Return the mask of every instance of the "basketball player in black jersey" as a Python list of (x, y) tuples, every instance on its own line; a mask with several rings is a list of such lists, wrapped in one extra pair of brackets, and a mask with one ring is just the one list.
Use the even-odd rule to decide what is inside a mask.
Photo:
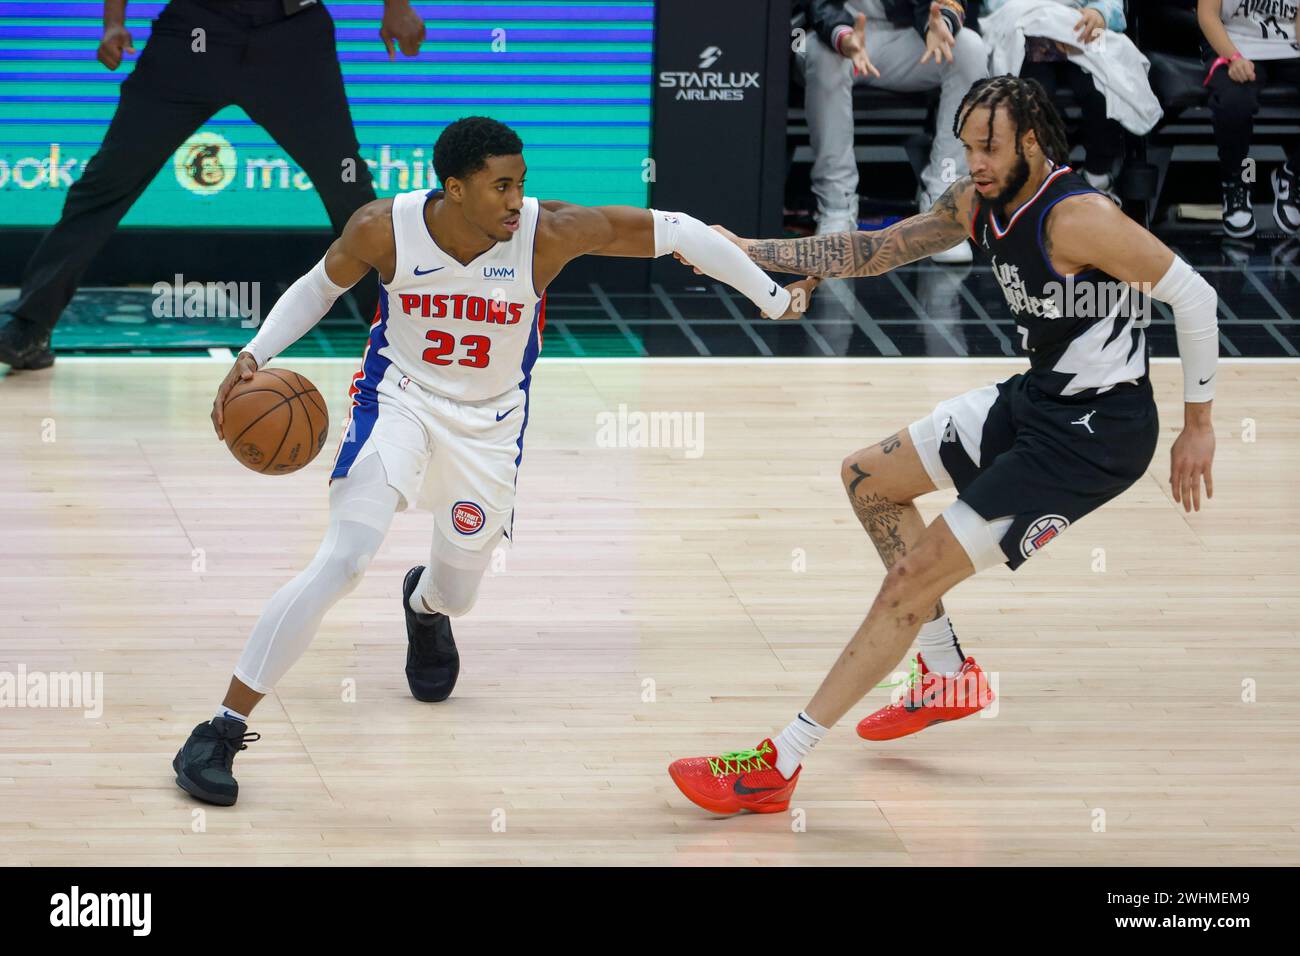
[[(763, 268), (815, 277), (876, 276), (969, 238), (989, 257), (1031, 365), (1025, 373), (946, 401), (911, 426), (844, 459), (842, 475), (852, 506), (889, 570), (868, 615), (807, 706), (784, 731), (751, 750), (677, 761), (669, 768), (673, 780), (694, 803), (714, 812), (776, 812), (787, 808), (803, 759), (820, 738), (892, 670), (919, 635), (919, 667), (902, 700), (862, 719), (857, 732), (870, 740), (892, 739), (981, 710), (992, 698), (975, 660), (962, 655), (941, 600), (959, 581), (1001, 562), (1015, 570), (1078, 520), (1126, 490), (1146, 472), (1156, 447), (1159, 426), (1148, 373), (1142, 293), (1172, 306), (1184, 378), (1184, 427), (1172, 447), (1170, 482), (1173, 499), (1190, 511), (1211, 495), (1214, 440), (1210, 417), (1217, 357), (1217, 298), (1212, 288), (1181, 259), (1063, 164), (1068, 152), (1063, 125), (1043, 88), (1034, 81), (1004, 75), (977, 82), (966, 96), (953, 123), (971, 170), (928, 211), (882, 230), (781, 240), (746, 240), (724, 232)], [(938, 487), (956, 487), (959, 499), (927, 528), (912, 501)]]

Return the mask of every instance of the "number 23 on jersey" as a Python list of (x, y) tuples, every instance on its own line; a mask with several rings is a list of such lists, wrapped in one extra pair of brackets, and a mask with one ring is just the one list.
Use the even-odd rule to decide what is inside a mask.
[(466, 335), (460, 338), (459, 343), (461, 350), (457, 349), (457, 338), (450, 333), (441, 330), (433, 329), (426, 332), (425, 337), (433, 344), (422, 352), (423, 361), (434, 365), (445, 366), (454, 364), (475, 368), (483, 368), (489, 364), (491, 340), (487, 336), (479, 335)]

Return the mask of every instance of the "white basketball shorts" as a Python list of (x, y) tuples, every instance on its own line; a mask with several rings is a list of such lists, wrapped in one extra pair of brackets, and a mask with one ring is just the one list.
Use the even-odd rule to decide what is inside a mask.
[(379, 454), (390, 484), (403, 498), (399, 511), (409, 507), (430, 510), (437, 526), (456, 545), (475, 550), (496, 539), (498, 529), (510, 538), (517, 478), (530, 402), (526, 386), (482, 402), (460, 402), (426, 391), (391, 364), (373, 387), (359, 374), (351, 389), (353, 401), (330, 479), (345, 477), (353, 466), (372, 454)]

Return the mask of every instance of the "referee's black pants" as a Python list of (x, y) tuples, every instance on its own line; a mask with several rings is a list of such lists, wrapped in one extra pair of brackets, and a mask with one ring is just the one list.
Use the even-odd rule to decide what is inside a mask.
[[(320, 4), (286, 18), (280, 0), (172, 0), (162, 11), (131, 75), (122, 83), (118, 106), (101, 147), (68, 191), (60, 220), (43, 238), (24, 269), (20, 297), (4, 308), (46, 332), (52, 329), (76, 291), (84, 272), (128, 210), (182, 143), (216, 112), (233, 103), (261, 125), (308, 175), (321, 198), (336, 234), (359, 206), (376, 198), (368, 168), (360, 156), (335, 49), (333, 19)], [(205, 52), (193, 50), (195, 28), (204, 30)], [(353, 158), (354, 182), (343, 175), (343, 160)]]

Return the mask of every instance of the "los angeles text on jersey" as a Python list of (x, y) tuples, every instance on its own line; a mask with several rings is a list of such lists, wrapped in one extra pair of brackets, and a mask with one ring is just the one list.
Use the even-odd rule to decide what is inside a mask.
[(1038, 297), (1031, 295), (1024, 281), (1020, 277), (1017, 265), (999, 262), (997, 255), (992, 255), (992, 272), (1002, 291), (1011, 311), (1018, 316), (1026, 314), (1051, 319), (1059, 318), (1062, 314), (1057, 301), (1050, 297)]
[(1135, 286), (1123, 281), (1091, 278), (1078, 279), (1073, 274), (1064, 276), (1064, 281), (1050, 281), (1044, 284), (1041, 296), (1032, 296), (1016, 265), (1001, 263), (995, 254), (992, 258), (992, 272), (1002, 291), (1011, 311), (1018, 316), (1027, 314), (1051, 320), (1065, 317), (1075, 319), (1136, 318), (1138, 327), (1149, 327), (1152, 311), (1149, 288)]
[(523, 318), (525, 306), (521, 303), (511, 302), (501, 298), (488, 298), (467, 294), (440, 294), (398, 293), (401, 310), (405, 315), (437, 319), (447, 318), (492, 324), (509, 325), (517, 324)]

